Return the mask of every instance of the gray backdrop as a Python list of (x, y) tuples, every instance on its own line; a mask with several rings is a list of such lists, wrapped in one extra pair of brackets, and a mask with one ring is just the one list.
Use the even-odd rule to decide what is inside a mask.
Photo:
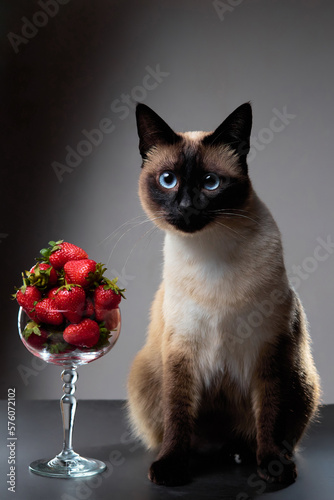
[(127, 374), (133, 357), (144, 343), (150, 303), (160, 280), (162, 263), (162, 234), (149, 223), (138, 224), (142, 212), (137, 196), (137, 185), (140, 166), (133, 100), (143, 101), (157, 111), (176, 130), (212, 130), (239, 104), (251, 100), (254, 112), (253, 143), (249, 159), (250, 173), (256, 190), (272, 211), (282, 232), (287, 268), (306, 308), (312, 333), (314, 357), (322, 379), (325, 403), (334, 403), (332, 314), (334, 293), (333, 278), (334, 256), (332, 143), (333, 139), (333, 2), (326, 0), (226, 0), (219, 2), (193, 0), (135, 1), (17, 1), (2, 6), (3, 25), (2, 40), (5, 51), (5, 120), (2, 134), (5, 152), (2, 164), (0, 248), (1, 255), (2, 357), (1, 397), (6, 397), (8, 387), (15, 387), (20, 398), (57, 398), (61, 395), (60, 368), (38, 362), (21, 344), (16, 329), (17, 305), (8, 298), (14, 284), (19, 284), (21, 270), (29, 268), (40, 249), (51, 239), (61, 238), (82, 246), (96, 261), (108, 262), (109, 276), (119, 275), (121, 284), (127, 288), (127, 300), (122, 303), (122, 333), (114, 350), (102, 359), (79, 369), (78, 398), (125, 398)]

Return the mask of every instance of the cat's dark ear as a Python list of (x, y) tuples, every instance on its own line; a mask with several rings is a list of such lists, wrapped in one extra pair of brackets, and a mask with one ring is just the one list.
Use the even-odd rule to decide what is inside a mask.
[(136, 109), (136, 115), (138, 135), (140, 140), (139, 145), (140, 154), (144, 160), (149, 149), (154, 146), (160, 144), (174, 144), (180, 141), (181, 137), (172, 130), (163, 119), (150, 108), (142, 103), (138, 103)]
[(244, 103), (231, 113), (217, 129), (212, 133), (204, 138), (202, 142), (205, 144), (214, 146), (219, 145), (227, 145), (238, 155), (241, 165), (247, 170), (246, 158), (250, 148), (250, 136), (252, 124), (252, 109), (250, 103)]

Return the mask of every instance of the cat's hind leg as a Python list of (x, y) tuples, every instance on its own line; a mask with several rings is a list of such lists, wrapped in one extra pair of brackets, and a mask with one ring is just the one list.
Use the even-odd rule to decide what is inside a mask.
[(319, 403), (319, 379), (311, 355), (305, 318), (300, 302), (296, 299), (296, 305), (289, 335), (281, 335), (280, 339), (264, 353), (257, 371), (255, 388), (253, 396), (254, 409), (257, 426), (257, 450), (258, 472), (261, 477), (270, 482), (290, 483), (294, 482), (297, 476), (297, 470), (293, 458), (293, 452), (315, 414)]

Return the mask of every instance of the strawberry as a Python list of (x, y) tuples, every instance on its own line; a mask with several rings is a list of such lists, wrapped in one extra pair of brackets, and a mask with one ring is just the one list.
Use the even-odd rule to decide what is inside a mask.
[(45, 336), (39, 335), (41, 336), (35, 335), (37, 334), (32, 333), (26, 341), (28, 345), (36, 349), (43, 349), (45, 344), (47, 343), (47, 336), (45, 331), (41, 329), (41, 333), (43, 331)]
[(103, 269), (101, 264), (97, 264), (94, 260), (88, 259), (72, 261), (67, 262), (64, 266), (65, 276), (65, 280), (67, 284), (76, 284), (82, 286), (83, 288), (87, 288), (93, 283), (100, 280), (102, 276)]
[(40, 252), (45, 260), (49, 262), (55, 269), (59, 270), (64, 267), (65, 263), (69, 261), (76, 260), (80, 260), (88, 258), (88, 254), (84, 250), (77, 246), (73, 244), (59, 240), (58, 242), (50, 241), (49, 244), (52, 248), (42, 249)]
[(38, 349), (42, 349), (47, 342), (48, 336), (48, 332), (40, 327), (33, 321), (30, 321), (26, 326), (23, 332), (23, 336), (27, 344), (31, 347)]
[(57, 283), (58, 277), (55, 269), (51, 265), (44, 262), (41, 262), (32, 267), (29, 273), (27, 273), (27, 276), (31, 285), (37, 286), (39, 288), (43, 289), (49, 286), (53, 286)]
[(112, 281), (104, 276), (106, 269), (102, 264), (88, 258), (88, 254), (80, 248), (70, 243), (60, 240), (49, 242), (49, 248), (41, 249), (41, 256), (37, 259), (38, 263), (29, 270), (22, 273), (23, 286), (15, 292), (14, 297), (32, 321), (23, 333), (23, 340), (27, 348), (33, 348), (38, 350), (47, 349), (49, 353), (54, 354), (69, 352), (77, 348), (91, 348), (100, 349), (110, 344), (111, 331), (119, 328), (120, 318), (119, 303), (124, 296), (121, 289), (116, 285), (117, 278)]
[(41, 300), (42, 296), (40, 291), (34, 286), (26, 286), (24, 285), (16, 292), (15, 297), (18, 303), (32, 320), (36, 320), (36, 313), (34, 309), (37, 302)]
[(82, 287), (74, 285), (66, 285), (59, 288), (54, 294), (55, 304), (65, 317), (67, 319), (72, 323), (77, 323), (81, 321), (84, 312), (85, 306), (86, 296), (85, 292)]
[(47, 294), (47, 298), (54, 299), (59, 289), (59, 287), (54, 287), (50, 289)]
[(94, 291), (94, 296), (95, 312), (97, 321), (103, 321), (105, 318), (107, 312), (118, 307), (121, 300), (121, 294), (114, 288), (107, 284), (100, 284)]
[(118, 326), (120, 322), (120, 312), (119, 308), (116, 308), (106, 312), (104, 320), (106, 329), (110, 331), (115, 330)]
[(36, 322), (41, 323), (39, 322), (55, 325), (60, 325), (64, 320), (62, 313), (58, 310), (53, 299), (45, 298), (36, 304), (35, 309), (36, 316), (38, 321)]
[(100, 332), (99, 325), (93, 320), (87, 318), (83, 320), (77, 324), (72, 324), (66, 327), (64, 331), (63, 336), (64, 340), (68, 343), (80, 347), (93, 347), (99, 340), (100, 336)]
[(93, 319), (95, 313), (94, 304), (91, 298), (89, 297), (86, 298), (84, 313), (83, 316), (85, 317), (89, 317)]

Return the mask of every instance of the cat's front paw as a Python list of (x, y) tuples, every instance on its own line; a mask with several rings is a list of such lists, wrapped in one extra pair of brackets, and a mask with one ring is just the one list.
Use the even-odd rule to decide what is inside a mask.
[(172, 486), (182, 485), (188, 483), (190, 480), (189, 466), (188, 459), (174, 456), (167, 456), (159, 459), (153, 462), (149, 470), (148, 477), (151, 481), (159, 485)]
[(258, 467), (257, 472), (260, 477), (269, 483), (275, 482), (285, 484), (291, 484), (296, 481), (297, 475), (297, 471), (296, 464), (289, 458), (276, 455), (272, 455), (266, 457), (262, 459)]

